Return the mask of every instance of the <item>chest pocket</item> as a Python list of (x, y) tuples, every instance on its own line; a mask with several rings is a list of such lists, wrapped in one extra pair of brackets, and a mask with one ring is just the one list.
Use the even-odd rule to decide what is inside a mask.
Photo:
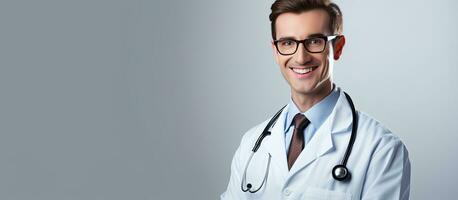
[(339, 191), (333, 191), (319, 188), (315, 188), (312, 187), (308, 188), (307, 188), (303, 195), (301, 199), (306, 200), (350, 200), (353, 198), (352, 197), (351, 193), (347, 193)]

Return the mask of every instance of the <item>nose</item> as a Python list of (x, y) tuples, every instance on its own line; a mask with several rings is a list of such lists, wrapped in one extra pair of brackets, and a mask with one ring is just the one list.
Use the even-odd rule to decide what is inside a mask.
[(298, 46), (297, 52), (295, 53), (296, 61), (299, 64), (304, 64), (310, 61), (311, 61), (312, 57), (309, 52), (305, 49), (305, 47), (303, 43), (300, 43)]

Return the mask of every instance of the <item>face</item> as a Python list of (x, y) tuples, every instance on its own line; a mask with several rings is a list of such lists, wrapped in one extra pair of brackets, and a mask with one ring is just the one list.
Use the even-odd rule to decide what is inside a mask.
[[(334, 49), (330, 40), (326, 45), (325, 50), (321, 53), (309, 53), (305, 48), (303, 44), (299, 44), (297, 51), (292, 55), (280, 55), (272, 41), (272, 47), (275, 59), (280, 68), (282, 74), (290, 86), (291, 90), (293, 96), (299, 95), (314, 96), (321, 94), (326, 90), (330, 90), (332, 86), (332, 75), (334, 59), (338, 59), (344, 43), (336, 41), (339, 44)], [(318, 9), (302, 12), (300, 14), (290, 13), (284, 13), (278, 16), (276, 20), (276, 40), (289, 37), (297, 40), (301, 40), (309, 38), (314, 35), (320, 34), (327, 36), (332, 34), (329, 28), (329, 16), (324, 10)], [(338, 40), (344, 40), (343, 37)]]

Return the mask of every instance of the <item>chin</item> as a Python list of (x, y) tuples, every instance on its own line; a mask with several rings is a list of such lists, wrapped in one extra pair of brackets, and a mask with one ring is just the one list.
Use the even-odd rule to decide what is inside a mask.
[(299, 88), (293, 89), (295, 93), (297, 93), (307, 95), (313, 94), (314, 92), (313, 88), (306, 88), (303, 87)]

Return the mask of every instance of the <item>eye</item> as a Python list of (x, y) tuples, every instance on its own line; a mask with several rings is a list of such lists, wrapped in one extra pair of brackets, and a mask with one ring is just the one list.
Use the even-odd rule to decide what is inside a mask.
[(296, 43), (292, 40), (281, 40), (280, 42), (279, 40), (279, 45), (282, 46), (286, 47), (294, 45)]
[(313, 45), (320, 45), (324, 42), (322, 38), (311, 38), (310, 40), (309, 38), (308, 44)]

